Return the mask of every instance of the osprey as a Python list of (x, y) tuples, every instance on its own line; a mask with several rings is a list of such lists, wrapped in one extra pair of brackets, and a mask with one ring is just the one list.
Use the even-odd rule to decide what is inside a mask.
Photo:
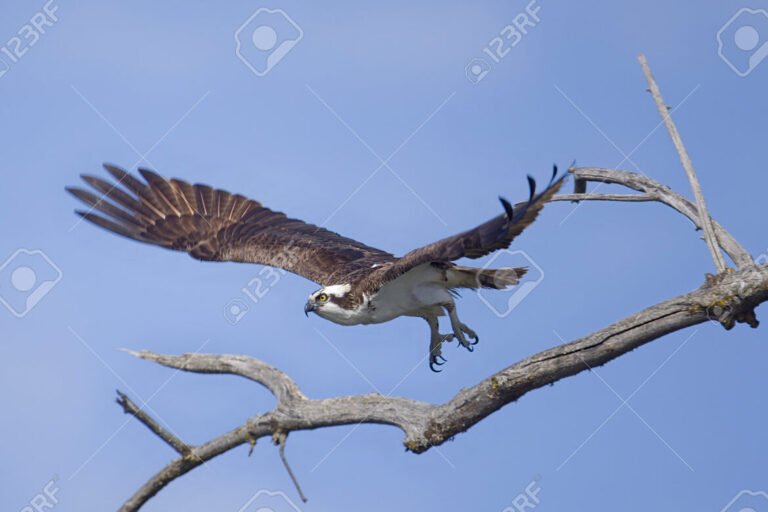
[[(424, 317), (430, 328), (429, 365), (433, 371), (446, 360), (441, 355), (441, 343), (455, 340), (471, 352), (479, 339), (476, 333), (459, 320), (454, 299), (457, 289), (504, 289), (517, 283), (527, 268), (471, 268), (452, 263), (462, 257), (478, 258), (509, 246), (512, 240), (535, 220), (543, 206), (561, 187), (566, 175), (557, 178), (556, 166), (547, 188), (537, 194), (534, 179), (528, 176), (530, 192), (528, 200), (513, 206), (503, 198), (499, 198), (505, 212), (474, 228), (411, 251), (400, 257), (267, 208), (255, 200), (200, 184), (193, 185), (177, 179), (168, 180), (147, 169), (138, 169), (145, 182), (115, 166), (103, 165), (118, 183), (114, 184), (90, 175), (80, 177), (100, 195), (78, 188), (66, 188), (69, 192), (88, 205), (90, 210), (75, 212), (96, 225), (131, 239), (189, 253), (192, 257), (207, 261), (233, 261), (269, 265), (303, 276), (323, 286), (309, 296), (303, 310), (342, 325), (382, 323), (401, 316)], [(446, 314), (450, 321), (451, 333), (440, 334), (437, 319)]]

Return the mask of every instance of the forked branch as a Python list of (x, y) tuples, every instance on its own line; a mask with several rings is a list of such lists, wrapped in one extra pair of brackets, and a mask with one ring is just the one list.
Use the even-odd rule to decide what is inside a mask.
[[(707, 281), (701, 288), (650, 307), (589, 335), (531, 356), (460, 392), (448, 402), (436, 405), (408, 399), (375, 394), (319, 399), (306, 398), (292, 379), (259, 360), (241, 355), (186, 354), (181, 356), (162, 355), (144, 351), (131, 353), (138, 357), (173, 368), (196, 373), (217, 373), (238, 375), (259, 383), (271, 390), (292, 389), (291, 393), (279, 395), (276, 407), (270, 412), (250, 418), (246, 423), (199, 446), (192, 446), (189, 453), (173, 461), (156, 474), (123, 505), (122, 512), (135, 511), (170, 482), (207, 461), (229, 450), (275, 434), (349, 424), (385, 424), (400, 428), (405, 434), (403, 444), (411, 452), (422, 453), (467, 430), (486, 417), (529, 392), (603, 364), (667, 334), (708, 320), (719, 321), (729, 328), (736, 322), (746, 322), (756, 327), (753, 308), (768, 299), (768, 266), (722, 274)], [(161, 439), (170, 444), (166, 438), (150, 427)]]
[[(637, 173), (626, 171), (592, 167), (569, 169), (578, 184), (584, 184), (588, 182), (594, 182), (620, 185), (642, 194), (607, 194), (585, 193), (561, 194), (554, 197), (552, 201), (623, 201), (638, 202), (655, 201), (669, 206), (689, 219), (697, 229), (703, 229), (697, 207), (687, 199), (649, 177)], [(734, 262), (739, 269), (751, 268), (754, 263), (750, 255), (737, 240), (715, 221), (710, 219), (718, 244)]]
[(654, 78), (645, 56), (641, 53), (639, 60), (649, 86), (649, 90), (676, 149), (693, 191), (699, 215), (699, 225), (703, 230), (704, 236), (716, 266), (718, 273), (725, 271), (726, 267), (725, 262), (719, 248), (715, 231), (713, 227), (713, 223), (709, 215), (703, 193), (695, 170), (667, 106), (663, 99), (658, 85)]
[[(262, 385), (276, 397), (276, 406), (272, 411), (251, 417), (246, 423), (199, 446), (188, 445), (169, 432), (120, 391), (118, 401), (125, 411), (134, 416), (180, 455), (148, 480), (119, 510), (126, 512), (136, 511), (170, 482), (223, 453), (242, 445), (254, 445), (259, 438), (271, 437), (279, 445), (281, 457), (298, 488), (298, 484), (284, 457), (285, 439), (290, 432), (351, 424), (380, 424), (394, 426), (403, 431), (405, 448), (415, 453), (422, 453), (469, 429), (480, 421), (529, 392), (603, 364), (649, 342), (681, 329), (710, 320), (730, 329), (738, 322), (758, 327), (754, 307), (768, 300), (768, 267), (755, 265), (749, 253), (725, 229), (710, 218), (695, 173), (645, 60), (640, 58), (655, 101), (670, 132), (694, 191), (696, 204), (646, 176), (625, 171), (600, 168), (571, 168), (575, 181), (575, 193), (556, 196), (555, 201), (659, 201), (682, 214), (703, 230), (719, 274), (708, 278), (700, 288), (657, 304), (586, 336), (541, 352), (509, 366), (469, 388), (460, 391), (445, 404), (432, 404), (404, 398), (374, 394), (318, 399), (311, 399), (304, 395), (296, 382), (283, 372), (255, 358), (239, 355), (189, 354), (178, 356), (157, 354), (149, 351), (129, 352), (137, 357), (186, 372), (236, 375)], [(586, 192), (590, 181), (621, 185), (639, 194), (599, 194)], [(738, 269), (727, 272), (720, 248), (734, 261)]]

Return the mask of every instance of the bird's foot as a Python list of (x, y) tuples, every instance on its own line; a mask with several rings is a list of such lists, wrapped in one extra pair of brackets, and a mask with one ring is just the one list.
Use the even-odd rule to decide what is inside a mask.
[(470, 328), (465, 324), (462, 323), (460, 327), (464, 334), (468, 337), (473, 339), (473, 343), (469, 343), (472, 345), (476, 345), (479, 341), (479, 337), (475, 331)]
[(436, 368), (443, 365), (447, 360), (440, 354), (434, 355), (436, 354), (431, 354), (429, 360), (429, 367), (433, 372), (438, 373), (443, 370)]
[(442, 356), (442, 351), (441, 347), (443, 342), (449, 342), (453, 340), (455, 334), (439, 334), (434, 337), (430, 345), (429, 365), (431, 370), (434, 372), (438, 373), (442, 370), (435, 368), (443, 365), (447, 360)]
[[(479, 337), (476, 332), (463, 323), (459, 324), (460, 329), (454, 332), (454, 335), (459, 342), (459, 346), (463, 347), (471, 352), (474, 350), (474, 346), (479, 342)], [(469, 342), (467, 338), (471, 338), (473, 341)]]

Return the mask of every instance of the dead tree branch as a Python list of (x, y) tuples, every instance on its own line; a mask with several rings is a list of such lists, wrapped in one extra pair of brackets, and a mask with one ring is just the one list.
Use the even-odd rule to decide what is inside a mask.
[[(149, 351), (129, 352), (134, 356), (169, 367), (192, 373), (237, 375), (261, 385), (274, 395), (277, 403), (272, 411), (249, 418), (245, 423), (201, 445), (188, 445), (166, 430), (120, 391), (118, 403), (158, 437), (181, 455), (154, 475), (122, 505), (121, 512), (134, 512), (172, 481), (219, 455), (242, 445), (254, 445), (258, 439), (269, 437), (278, 443), (281, 457), (303, 499), (298, 483), (284, 456), (285, 440), (290, 432), (353, 424), (381, 424), (399, 428), (404, 434), (403, 445), (411, 452), (422, 453), (465, 431), (503, 407), (530, 392), (608, 362), (667, 334), (710, 320), (718, 322), (728, 330), (739, 322), (758, 327), (754, 307), (768, 300), (768, 266), (755, 264), (749, 253), (725, 229), (709, 217), (695, 173), (645, 60), (640, 57), (651, 91), (678, 150), (696, 197), (696, 204), (646, 176), (625, 171), (599, 168), (570, 169), (575, 178), (575, 193), (556, 196), (553, 201), (585, 201), (660, 202), (679, 212), (703, 230), (719, 274), (707, 277), (706, 282), (697, 289), (647, 308), (596, 332), (541, 352), (507, 367), (469, 388), (460, 390), (451, 400), (442, 404), (431, 404), (406, 398), (373, 394), (317, 399), (307, 398), (293, 379), (281, 371), (255, 358), (239, 355), (187, 354), (178, 356), (157, 354)], [(639, 194), (599, 194), (586, 192), (590, 181), (621, 185)], [(727, 272), (720, 248), (734, 261), (738, 269)]]
[(287, 438), (287, 434), (281, 432), (273, 434), (273, 441), (279, 445), (279, 453), (281, 460), (299, 495), (302, 501), (306, 503), (308, 501), (289, 463), (285, 454), (285, 450)]
[[(322, 399), (307, 399), (290, 377), (259, 360), (241, 355), (184, 354), (180, 356), (162, 355), (144, 351), (131, 353), (138, 357), (170, 367), (196, 373), (213, 373), (237, 375), (262, 384), (275, 394), (278, 403), (272, 412), (250, 418), (245, 424), (190, 450), (188, 454), (170, 463), (156, 474), (119, 509), (124, 512), (135, 511), (170, 482), (207, 461), (234, 448), (274, 434), (359, 423), (392, 425), (401, 429), (405, 435), (403, 443), (413, 453), (422, 453), (467, 430), (486, 417), (529, 392), (612, 360), (644, 344), (681, 329), (710, 320), (718, 320), (728, 329), (736, 322), (744, 322), (756, 327), (754, 307), (768, 300), (768, 267), (762, 266), (721, 274), (706, 282), (701, 288), (648, 308), (587, 336), (536, 354), (502, 370), (472, 387), (463, 390), (445, 404), (433, 405), (418, 401), (372, 394)], [(150, 427), (165, 443), (169, 441)]]
[(701, 186), (691, 160), (686, 150), (681, 137), (673, 120), (666, 104), (661, 96), (661, 92), (653, 76), (645, 55), (641, 54), (639, 60), (649, 86), (649, 90), (677, 151), (694, 193), (700, 220), (699, 224), (703, 230), (706, 241), (713, 258), (718, 273), (723, 272), (726, 268), (725, 262), (719, 248), (715, 232), (706, 205)]
[(126, 414), (131, 414), (181, 455), (185, 456), (190, 454), (191, 450), (190, 446), (182, 441), (152, 418), (132, 401), (122, 392), (117, 390), (118, 397), (116, 401), (123, 409)]
[[(591, 194), (587, 193), (563, 194), (553, 197), (553, 201), (607, 200), (614, 201), (656, 201), (664, 204), (679, 212), (689, 219), (698, 230), (702, 228), (698, 211), (695, 205), (669, 188), (644, 175), (637, 173), (626, 171), (592, 167), (574, 168), (569, 171), (575, 176), (575, 182), (584, 187), (587, 182), (597, 182), (620, 185), (642, 193), (637, 195), (627, 194)], [(752, 258), (739, 242), (717, 223), (712, 221), (718, 243), (739, 269), (752, 267), (754, 263)]]

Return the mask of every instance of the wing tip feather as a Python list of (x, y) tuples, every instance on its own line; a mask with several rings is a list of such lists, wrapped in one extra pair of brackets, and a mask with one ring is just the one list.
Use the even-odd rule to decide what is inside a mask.
[(510, 202), (508, 200), (501, 196), (499, 196), (499, 200), (501, 203), (509, 220), (513, 219), (514, 213), (514, 209)]
[(138, 167), (138, 171), (149, 185), (155, 181), (160, 181), (165, 182), (166, 180), (158, 174), (152, 170), (144, 167)]
[(535, 195), (536, 185), (536, 181), (530, 174), (526, 175), (529, 187), (529, 201), (530, 203), (533, 199)]
[(124, 170), (124, 169), (117, 165), (109, 162), (103, 162), (102, 167), (108, 172), (114, 176), (116, 171), (118, 173), (123, 173), (128, 172)]

